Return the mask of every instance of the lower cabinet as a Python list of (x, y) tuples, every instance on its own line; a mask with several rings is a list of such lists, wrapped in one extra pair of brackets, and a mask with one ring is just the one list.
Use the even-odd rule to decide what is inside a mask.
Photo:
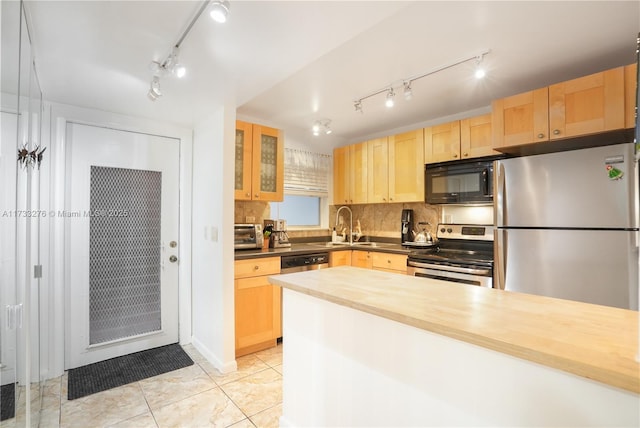
[(268, 276), (280, 273), (280, 257), (240, 260), (235, 261), (235, 274), (234, 278), (235, 290), (235, 334), (236, 356), (237, 357), (276, 346), (278, 338), (282, 336), (281, 306), (281, 288), (270, 284), (268, 280)]
[(372, 269), (386, 271), (394, 273), (401, 273), (406, 274), (407, 270), (407, 255), (401, 254), (396, 254), (377, 252), (371, 252)]
[(399, 273), (406, 274), (407, 268), (407, 255), (357, 250), (353, 250), (351, 257), (351, 265), (357, 267), (386, 271), (394, 273)]
[(352, 266), (352, 253), (351, 249), (346, 251), (334, 251), (329, 253), (329, 267), (342, 266)]

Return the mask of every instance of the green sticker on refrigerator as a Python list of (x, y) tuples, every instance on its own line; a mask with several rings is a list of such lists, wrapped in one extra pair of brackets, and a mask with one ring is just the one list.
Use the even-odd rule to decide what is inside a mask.
[(606, 167), (606, 169), (608, 173), (609, 179), (614, 180), (619, 180), (624, 176), (624, 172), (617, 168), (612, 165), (608, 164)]

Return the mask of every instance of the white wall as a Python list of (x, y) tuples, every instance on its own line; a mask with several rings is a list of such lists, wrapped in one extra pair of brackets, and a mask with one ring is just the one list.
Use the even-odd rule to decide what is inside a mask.
[(200, 122), (194, 129), (193, 184), (193, 262), (192, 271), (193, 345), (221, 372), (235, 371), (234, 289), (233, 272), (234, 255), (233, 248), (234, 198), (233, 190), (235, 149), (235, 107), (229, 103)]

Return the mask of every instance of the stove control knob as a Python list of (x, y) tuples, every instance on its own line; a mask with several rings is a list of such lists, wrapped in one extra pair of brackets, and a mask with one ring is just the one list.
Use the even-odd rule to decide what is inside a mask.
[(448, 228), (447, 231), (448, 233), (452, 233), (452, 228)]
[(446, 232), (445, 231), (445, 228), (441, 228), (440, 231), (442, 233)]

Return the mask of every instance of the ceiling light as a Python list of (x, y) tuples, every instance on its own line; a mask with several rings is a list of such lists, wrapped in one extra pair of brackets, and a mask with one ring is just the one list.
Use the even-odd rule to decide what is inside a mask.
[(485, 77), (486, 75), (486, 71), (481, 67), (481, 63), (484, 55), (480, 54), (476, 59), (476, 69), (474, 73), (474, 74), (477, 79), (481, 79)]
[(160, 90), (160, 86), (159, 77), (157, 76), (153, 76), (148, 94), (148, 98), (152, 101), (156, 100), (162, 96), (162, 94)]
[(229, 1), (225, 0), (216, 0), (212, 2), (210, 14), (211, 18), (215, 21), (221, 23), (226, 22), (229, 11), (230, 5)]
[(394, 100), (395, 94), (393, 90), (393, 88), (390, 88), (387, 94), (385, 105), (386, 107), (390, 108), (394, 106)]
[[(395, 88), (398, 89), (402, 88), (404, 97), (407, 101), (412, 99), (413, 94), (411, 85), (414, 81), (448, 69), (472, 60), (476, 60), (476, 65), (475, 76), (479, 79), (485, 77), (486, 71), (479, 66), (484, 56), (491, 52), (489, 48), (472, 56), (467, 56), (447, 64), (441, 66), (422, 74), (405, 78), (401, 80), (403, 86), (399, 86), (396, 80)], [(385, 106), (389, 108), (394, 107), (394, 84), (392, 84), (361, 97), (354, 101), (354, 107), (356, 112), (364, 113), (362, 104), (363, 100), (382, 94), (386, 94)]]
[(403, 90), (403, 94), (406, 101), (408, 101), (412, 99), (412, 94), (411, 81), (406, 81), (402, 83), (404, 88)]
[(312, 132), (314, 136), (318, 136), (323, 132), (327, 135), (331, 134), (332, 130), (330, 129), (329, 125), (332, 121), (329, 119), (321, 119), (315, 121), (312, 127)]

